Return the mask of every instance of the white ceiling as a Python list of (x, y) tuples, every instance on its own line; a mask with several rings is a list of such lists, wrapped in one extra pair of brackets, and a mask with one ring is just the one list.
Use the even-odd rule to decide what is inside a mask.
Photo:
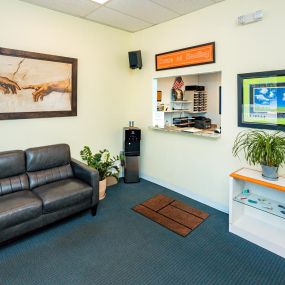
[(65, 13), (83, 18), (130, 32), (135, 32), (152, 26), (161, 23), (165, 22), (178, 17), (198, 10), (224, 0), (110, 0), (103, 5), (98, 4), (90, 0), (22, 0), (22, 1)]

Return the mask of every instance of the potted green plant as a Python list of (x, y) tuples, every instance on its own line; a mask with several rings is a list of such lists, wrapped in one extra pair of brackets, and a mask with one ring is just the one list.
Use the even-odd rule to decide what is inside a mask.
[(285, 136), (280, 132), (269, 133), (264, 131), (258, 130), (252, 130), (250, 131), (243, 131), (238, 134), (235, 140), (232, 152), (234, 156), (239, 156), (240, 151), (244, 154), (246, 161), (251, 165), (261, 164), (262, 169), (262, 175), (265, 179), (272, 180), (278, 180), (278, 167), (284, 164), (285, 158)]
[(119, 156), (115, 156), (111, 157), (111, 155), (109, 151), (105, 149), (101, 150), (97, 153), (93, 154), (89, 146), (84, 146), (83, 150), (80, 151), (80, 153), (82, 160), (87, 162), (87, 165), (94, 168), (98, 170), (100, 179), (99, 186), (99, 199), (101, 200), (105, 198), (106, 194), (106, 178), (109, 177), (114, 177), (118, 182), (120, 168), (119, 167), (119, 163), (120, 161)]

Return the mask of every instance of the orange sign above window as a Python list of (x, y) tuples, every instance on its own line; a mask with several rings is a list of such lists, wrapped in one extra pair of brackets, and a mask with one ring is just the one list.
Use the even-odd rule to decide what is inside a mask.
[(161, 70), (177, 68), (198, 65), (213, 63), (215, 62), (215, 42), (205, 44), (172, 51), (164, 53), (158, 54), (156, 56), (156, 69), (157, 71)]

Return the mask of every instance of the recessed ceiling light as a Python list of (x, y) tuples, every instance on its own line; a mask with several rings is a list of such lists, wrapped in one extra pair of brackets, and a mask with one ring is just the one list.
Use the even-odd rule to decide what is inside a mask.
[(91, 1), (96, 2), (100, 4), (103, 4), (109, 1), (110, 0), (93, 0)]

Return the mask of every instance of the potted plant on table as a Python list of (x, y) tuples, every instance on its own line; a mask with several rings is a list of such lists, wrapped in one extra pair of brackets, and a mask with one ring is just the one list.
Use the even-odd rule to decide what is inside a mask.
[(105, 149), (101, 150), (97, 153), (93, 154), (89, 147), (88, 146), (84, 146), (83, 150), (80, 151), (80, 153), (82, 160), (87, 162), (87, 165), (96, 169), (99, 173), (99, 179), (100, 177), (99, 186), (99, 200), (101, 200), (105, 198), (106, 194), (106, 178), (109, 177), (114, 177), (118, 182), (119, 174), (119, 160), (120, 162), (119, 156), (115, 156), (111, 157), (111, 155), (109, 151)]
[(234, 156), (239, 156), (239, 152), (243, 152), (246, 160), (250, 165), (260, 164), (262, 168), (262, 175), (265, 179), (272, 180), (278, 180), (278, 167), (284, 164), (285, 158), (285, 136), (281, 132), (269, 133), (264, 131), (256, 130), (252, 130), (250, 131), (244, 131), (239, 133), (235, 140), (232, 152)]

